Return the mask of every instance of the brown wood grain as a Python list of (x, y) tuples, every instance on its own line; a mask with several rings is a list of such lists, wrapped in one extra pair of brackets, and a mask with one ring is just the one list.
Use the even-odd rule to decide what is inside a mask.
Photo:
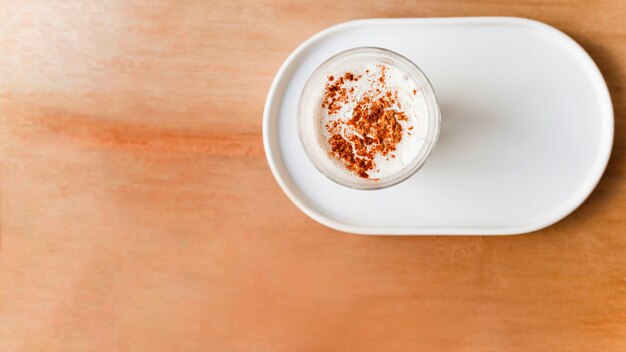
[[(626, 351), (626, 4), (622, 1), (372, 1), (182, 1), (0, 0), (0, 90), (1, 202), (0, 351)], [(615, 108), (615, 143), (610, 164), (597, 189), (582, 207), (554, 226), (532, 234), (509, 237), (387, 237), (347, 235), (325, 228), (304, 215), (281, 193), (266, 164), (261, 141), (262, 108), (271, 81), (280, 64), (298, 44), (321, 29), (346, 20), (373, 17), (425, 17), (499, 15), (527, 17), (550, 23), (576, 39), (595, 59), (609, 86)]]

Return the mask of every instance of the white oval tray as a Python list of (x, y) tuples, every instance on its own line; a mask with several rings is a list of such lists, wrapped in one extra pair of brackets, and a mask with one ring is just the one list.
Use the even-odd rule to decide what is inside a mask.
[[(264, 147), (271, 170), (283, 191), (308, 216), (327, 226), (341, 231), (363, 234), (517, 234), (537, 230), (557, 222), (578, 207), (592, 191), (603, 173), (611, 151), (613, 136), (613, 110), (607, 87), (597, 67), (585, 51), (568, 36), (548, 25), (527, 19), (503, 17), (479, 17), (475, 18), (387, 19), (360, 20), (336, 25), (313, 36), (292, 53), (277, 73), (266, 101), (263, 124)], [(432, 80), (442, 111), (442, 126), (440, 139), (432, 156), (418, 173), (399, 185), (380, 191), (357, 191), (337, 185), (318, 172), (306, 156), (298, 139), (296, 115), (300, 93), (308, 76), (322, 62), (339, 51), (359, 46), (376, 46), (396, 51), (414, 61)]]

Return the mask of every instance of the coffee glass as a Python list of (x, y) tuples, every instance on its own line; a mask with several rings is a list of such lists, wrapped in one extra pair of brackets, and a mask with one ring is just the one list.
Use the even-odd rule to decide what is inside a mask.
[[(345, 187), (362, 190), (373, 190), (386, 188), (397, 184), (407, 179), (418, 171), (424, 164), (432, 152), (439, 136), (440, 128), (440, 111), (432, 84), (422, 70), (414, 63), (400, 54), (386, 49), (373, 47), (358, 47), (341, 52), (324, 61), (310, 76), (305, 85), (301, 95), (297, 117), (299, 137), (306, 154), (316, 168), (329, 179)], [(425, 137), (421, 148), (414, 158), (401, 169), (386, 177), (375, 180), (359, 178), (337, 166), (337, 162), (330, 157), (328, 150), (320, 133), (320, 118), (316, 115), (317, 107), (320, 103), (320, 92), (329, 73), (351, 64), (360, 62), (377, 63), (391, 66), (404, 72), (408, 78), (414, 81), (420, 89), (426, 107), (425, 126)]]

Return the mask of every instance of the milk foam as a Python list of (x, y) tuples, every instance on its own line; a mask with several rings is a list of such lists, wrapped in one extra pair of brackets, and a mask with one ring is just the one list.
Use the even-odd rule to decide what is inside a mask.
[[(342, 104), (340, 109), (331, 115), (321, 104), (324, 98), (324, 91), (320, 88), (319, 104), (315, 115), (320, 117), (317, 134), (320, 146), (328, 151), (330, 134), (325, 127), (328, 122), (336, 120), (346, 121), (350, 120), (357, 101), (365, 94), (381, 96), (388, 92), (397, 92), (397, 104), (391, 107), (396, 111), (402, 111), (407, 117), (407, 121), (398, 121), (402, 127), (402, 140), (398, 144), (395, 151), (386, 156), (376, 155), (374, 160), (376, 167), (368, 172), (369, 177), (373, 179), (383, 179), (397, 173), (413, 161), (424, 146), (428, 125), (428, 113), (427, 104), (420, 84), (414, 81), (402, 70), (393, 66), (374, 63), (358, 63), (345, 66), (333, 72), (328, 72), (328, 76), (340, 77), (347, 73), (362, 77), (355, 81), (345, 80), (344, 87), (349, 91), (354, 88), (348, 103)], [(336, 166), (353, 176), (358, 177), (347, 170), (340, 161), (334, 160)], [(382, 66), (385, 70), (385, 84), (380, 83), (381, 71)], [(380, 89), (380, 94), (375, 90)]]

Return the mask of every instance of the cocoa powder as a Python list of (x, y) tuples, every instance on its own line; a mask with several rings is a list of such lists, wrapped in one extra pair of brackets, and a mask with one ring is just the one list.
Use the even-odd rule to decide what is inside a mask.
[(346, 89), (345, 82), (359, 80), (362, 76), (357, 76), (349, 72), (335, 80), (333, 76), (329, 76), (326, 85), (322, 106), (331, 115), (335, 114), (347, 102), (355, 103), (351, 118), (347, 121), (341, 120), (335, 120), (326, 124), (326, 128), (330, 135), (328, 142), (330, 156), (340, 161), (349, 170), (360, 177), (366, 179), (370, 178), (368, 172), (376, 168), (375, 158), (378, 154), (388, 158), (395, 158), (394, 152), (403, 135), (403, 128), (399, 121), (407, 121), (407, 116), (400, 109), (397, 91), (387, 91), (381, 95), (381, 88), (386, 91), (385, 80), (385, 65), (379, 65), (381, 73), (377, 83), (378, 87), (367, 91), (359, 97), (353, 97), (354, 87)]

